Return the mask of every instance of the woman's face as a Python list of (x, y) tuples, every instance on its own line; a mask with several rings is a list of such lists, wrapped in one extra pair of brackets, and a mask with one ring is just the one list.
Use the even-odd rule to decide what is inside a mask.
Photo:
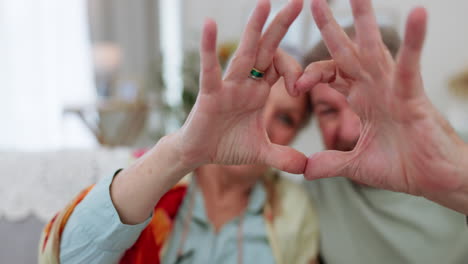
[[(308, 95), (304, 95), (296, 98), (290, 96), (286, 90), (283, 79), (280, 79), (272, 88), (267, 102), (264, 109), (264, 124), (269, 138), (272, 143), (282, 145), (289, 145), (303, 126), (306, 121), (310, 116), (309, 109)], [(246, 177), (250, 178), (253, 176), (260, 176), (264, 174), (268, 167), (264, 165), (241, 165), (239, 166), (225, 166), (227, 171), (238, 179)]]
[(309, 98), (305, 95), (298, 97), (291, 97), (286, 90), (283, 79), (280, 79), (272, 88), (264, 111), (264, 120), (267, 133), (272, 143), (282, 145), (286, 145), (290, 144), (304, 124), (307, 118), (309, 118), (308, 107), (309, 103), (308, 102)]

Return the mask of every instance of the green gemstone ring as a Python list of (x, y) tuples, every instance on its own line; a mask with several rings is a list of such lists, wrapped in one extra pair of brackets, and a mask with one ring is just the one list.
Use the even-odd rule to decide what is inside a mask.
[(251, 73), (250, 71), (250, 75), (249, 77), (255, 80), (259, 80), (263, 78), (265, 73), (264, 72), (259, 70), (255, 68), (252, 68)]

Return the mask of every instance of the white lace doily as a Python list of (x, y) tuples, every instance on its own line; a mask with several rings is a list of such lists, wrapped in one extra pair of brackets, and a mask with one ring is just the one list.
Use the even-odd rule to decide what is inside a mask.
[(44, 221), (48, 220), (84, 188), (113, 173), (118, 169), (128, 166), (132, 156), (130, 149), (100, 149), (98, 150), (70, 150), (42, 153), (28, 153), (0, 152), (0, 217), (9, 221), (17, 221), (33, 215)]

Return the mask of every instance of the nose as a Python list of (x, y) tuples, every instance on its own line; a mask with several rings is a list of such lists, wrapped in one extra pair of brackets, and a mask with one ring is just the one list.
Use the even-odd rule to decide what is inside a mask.
[(358, 140), (360, 135), (361, 123), (360, 118), (350, 109), (346, 109), (348, 110), (343, 111), (341, 117), (340, 124), (340, 140), (343, 144), (349, 150), (353, 149)]

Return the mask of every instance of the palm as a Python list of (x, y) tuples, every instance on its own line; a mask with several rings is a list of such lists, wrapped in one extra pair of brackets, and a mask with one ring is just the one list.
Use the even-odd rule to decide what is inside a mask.
[(230, 164), (237, 164), (254, 163), (259, 162), (260, 152), (270, 144), (267, 137), (262, 119), (262, 111), (269, 94), (269, 87), (267, 83), (260, 81), (247, 80), (243, 82), (226, 81), (218, 85), (223, 87), (212, 94), (207, 94), (201, 93), (194, 107), (193, 114), (188, 121), (188, 131), (194, 131), (193, 134), (189, 135), (194, 142), (204, 141), (207, 145), (200, 145), (198, 150), (193, 150), (199, 153), (203, 153), (207, 155), (206, 159), (213, 163)]
[[(393, 92), (396, 88), (390, 87), (385, 87), (386, 83), (374, 83), (352, 88), (349, 96), (351, 105), (353, 105), (356, 111), (361, 113), (363, 124), (361, 136), (352, 154), (354, 155), (352, 164), (348, 173), (353, 174), (356, 180), (372, 186), (419, 195), (436, 189), (440, 191), (450, 190), (457, 187), (457, 174), (447, 174), (447, 168), (448, 160), (452, 160), (458, 153), (444, 151), (448, 149), (457, 149), (453, 144), (457, 143), (456, 137), (452, 137), (454, 131), (442, 131), (439, 124), (445, 121), (437, 115), (435, 110), (429, 101), (425, 96), (419, 96), (409, 100), (401, 98)], [(448, 176), (444, 178), (427, 178), (432, 174)], [(374, 88), (366, 92), (363, 86)], [(439, 142), (444, 144), (430, 144), (430, 142)], [(451, 130), (448, 125), (445, 129)]]

